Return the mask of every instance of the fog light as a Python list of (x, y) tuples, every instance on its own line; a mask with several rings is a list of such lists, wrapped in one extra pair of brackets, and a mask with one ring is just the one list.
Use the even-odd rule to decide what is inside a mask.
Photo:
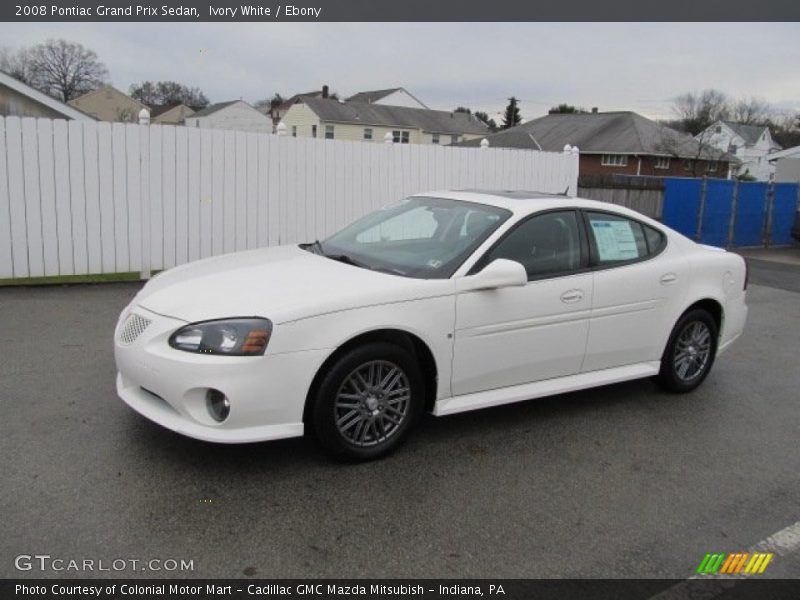
[(206, 402), (209, 413), (214, 420), (218, 422), (222, 422), (226, 420), (230, 411), (230, 401), (223, 393), (215, 389), (209, 389), (206, 393)]

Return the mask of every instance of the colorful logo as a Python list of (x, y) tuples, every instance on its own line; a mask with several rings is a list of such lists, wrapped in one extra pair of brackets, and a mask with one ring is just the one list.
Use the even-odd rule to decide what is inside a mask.
[(696, 571), (699, 575), (720, 574), (762, 574), (773, 557), (773, 553), (754, 553), (743, 552), (739, 553), (710, 553), (706, 554)]

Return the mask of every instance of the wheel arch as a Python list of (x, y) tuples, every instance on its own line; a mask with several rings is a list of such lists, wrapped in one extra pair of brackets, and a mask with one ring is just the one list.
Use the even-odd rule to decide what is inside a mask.
[(722, 333), (722, 329), (724, 321), (724, 308), (722, 302), (711, 296), (707, 296), (688, 305), (680, 312), (674, 320), (665, 340), (663, 340), (662, 349), (662, 356), (665, 351), (676, 325), (685, 314), (692, 310), (699, 309), (705, 310), (711, 314), (714, 319), (718, 332), (718, 342)]
[(405, 330), (393, 328), (382, 328), (363, 332), (352, 337), (338, 346), (323, 362), (318, 369), (313, 378), (306, 395), (303, 413), (303, 422), (308, 425), (310, 421), (310, 412), (313, 406), (313, 399), (324, 375), (338, 358), (354, 348), (373, 342), (387, 342), (398, 346), (410, 352), (416, 359), (423, 374), (425, 385), (425, 399), (424, 408), (427, 412), (432, 410), (436, 400), (438, 388), (438, 370), (434, 356), (428, 344), (417, 335)]

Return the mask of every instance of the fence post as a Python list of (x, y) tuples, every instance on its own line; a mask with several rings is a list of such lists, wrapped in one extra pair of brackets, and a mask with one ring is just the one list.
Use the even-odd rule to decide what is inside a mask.
[(765, 247), (769, 247), (771, 243), (771, 234), (773, 217), (774, 195), (774, 182), (770, 181), (768, 184), (766, 201), (767, 203), (765, 215), (764, 229), (762, 235), (762, 242)]
[(144, 280), (150, 279), (152, 274), (151, 223), (151, 205), (150, 174), (150, 132), (149, 127), (139, 127), (138, 132), (140, 136), (140, 174), (141, 178), (140, 191), (140, 205), (141, 249), (141, 265), (140, 278)]
[(704, 175), (701, 186), (700, 199), (698, 210), (697, 224), (695, 236), (695, 241), (700, 242), (702, 238), (702, 231), (704, 216), (707, 192), (707, 187), (708, 179)]
[(731, 205), (731, 215), (729, 220), (726, 247), (731, 248), (734, 246), (735, 236), (735, 228), (737, 217), (738, 200), (739, 190), (741, 184), (737, 179), (734, 183), (734, 187), (732, 192)]

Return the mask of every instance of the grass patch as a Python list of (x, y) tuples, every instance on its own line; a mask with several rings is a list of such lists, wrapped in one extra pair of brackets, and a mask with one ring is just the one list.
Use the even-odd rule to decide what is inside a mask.
[(10, 278), (0, 279), (0, 287), (44, 285), (57, 285), (91, 283), (104, 283), (134, 281), (140, 281), (140, 272), (122, 272), (120, 273), (92, 274), (61, 276), (34, 277), (22, 278)]

